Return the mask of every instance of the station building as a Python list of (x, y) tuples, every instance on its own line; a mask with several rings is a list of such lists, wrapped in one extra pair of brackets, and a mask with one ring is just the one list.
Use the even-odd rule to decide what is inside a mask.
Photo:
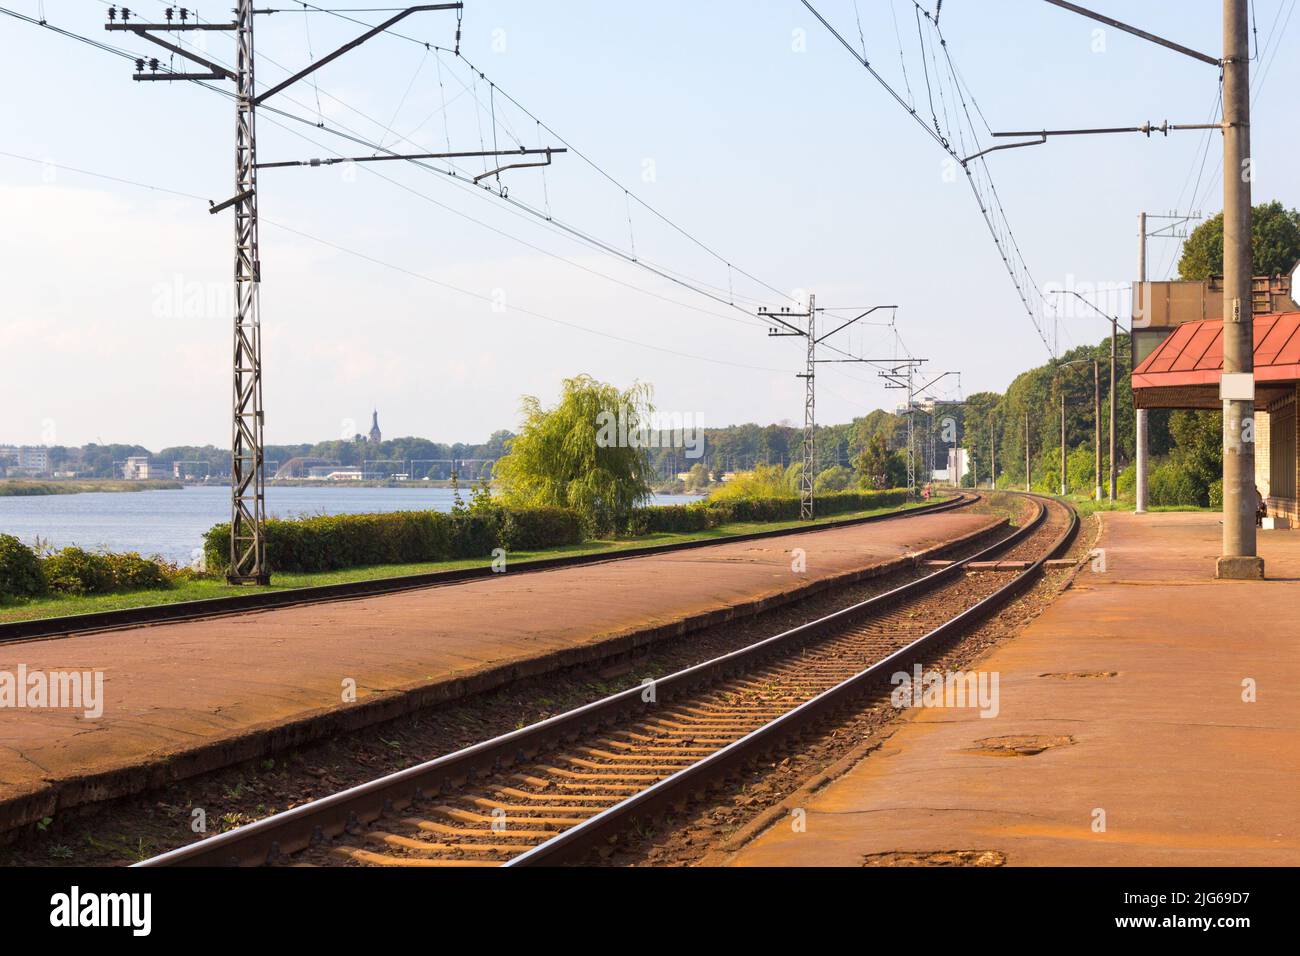
[[(1217, 279), (1204, 282), (1152, 282), (1139, 284), (1134, 310), (1132, 391), (1139, 414), (1148, 409), (1189, 409), (1220, 410), (1219, 381), (1223, 371), (1222, 284)], [(1292, 298), (1292, 276), (1256, 278), (1253, 297), (1255, 398), (1256, 486), (1266, 500), (1271, 526), (1300, 528), (1300, 504), (1296, 495), (1300, 469), (1300, 421), (1297, 417), (1297, 401), (1300, 397), (1300, 308)]]

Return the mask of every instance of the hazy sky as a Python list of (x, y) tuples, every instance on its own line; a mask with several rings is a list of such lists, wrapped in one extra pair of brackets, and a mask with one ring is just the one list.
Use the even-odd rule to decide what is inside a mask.
[[(510, 195), (605, 243), (714, 291), (721, 303), (647, 272), (493, 196), (407, 163), (264, 170), (261, 178), (266, 441), (315, 441), (366, 427), (377, 406), (385, 433), (470, 441), (515, 424), (521, 394), (553, 399), (561, 379), (584, 371), (614, 383), (652, 382), (660, 409), (698, 415), (709, 425), (802, 419), (801, 339), (768, 338), (761, 323), (725, 302), (784, 304), (773, 291), (813, 290), (828, 307), (896, 303), (902, 340), (937, 371), (960, 370), (962, 390), (1002, 389), (1016, 373), (1047, 358), (1002, 266), (970, 189), (945, 175), (945, 154), (796, 0), (624, 3), (583, 0), (468, 0), (462, 47), (499, 90), (455, 60), (398, 37), (378, 37), (268, 104), (403, 151), (471, 150), (498, 144), (561, 145), (507, 100), (507, 93), (692, 238), (676, 233), (572, 152), (547, 169), (503, 173)], [(0, 442), (229, 443), (231, 215), (205, 212), (232, 194), (233, 102), (192, 84), (132, 82), (130, 61), (0, 15), (8, 89), (0, 105), (0, 279)], [(951, 55), (993, 130), (1207, 122), (1217, 101), (1217, 70), (1036, 0), (947, 0), (941, 16)], [(1220, 137), (1185, 132), (1064, 139), (995, 154), (989, 163), (1020, 248), (1038, 283), (1125, 284), (1136, 275), (1136, 213), (1192, 207), (1221, 208)], [(1300, 206), (1294, 90), (1298, 87), (1296, 0), (1256, 0), (1260, 47), (1254, 121), (1255, 197)], [(929, 110), (911, 0), (821, 0), (815, 6), (927, 115)], [(286, 11), (257, 20), (258, 80), (270, 84), (360, 32), (358, 26), (267, 0)], [(1213, 55), (1222, 49), (1218, 0), (1095, 1), (1093, 6)], [(837, 423), (898, 400), (867, 366), (823, 365), (819, 375), (818, 420)], [(258, 129), (261, 161), (372, 154), (374, 150), (265, 111)], [(107, 4), (89, 0), (2, 0), (1, 5), (146, 56), (164, 51), (102, 30)], [(426, 12), (401, 25), (404, 36), (451, 46), (455, 15)], [(893, 354), (888, 329), (867, 326), (837, 341), (860, 354)], [(1106, 324), (1081, 312), (1061, 320), (1061, 348), (1103, 336)], [(1177, 243), (1152, 241), (1152, 278), (1171, 272)], [(229, 63), (230, 38), (208, 33), (207, 52)], [(77, 173), (77, 169), (173, 190), (177, 195)], [(165, 3), (142, 0), (131, 7), (158, 17)], [(215, 18), (231, 5), (225, 0), (199, 10)]]

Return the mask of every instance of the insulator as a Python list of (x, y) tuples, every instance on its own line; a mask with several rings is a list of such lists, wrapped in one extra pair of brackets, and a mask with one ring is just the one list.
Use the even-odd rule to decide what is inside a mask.
[(124, 22), (128, 20), (130, 16), (130, 12), (129, 8), (123, 7), (121, 12), (122, 14), (122, 19)]
[(189, 13), (188, 8), (181, 7), (180, 12), (180, 18), (182, 22), (187, 21)]
[(167, 7), (165, 11), (165, 18), (169, 23), (172, 21), (174, 12), (172, 7)]
[(115, 21), (116, 17), (117, 11), (115, 6), (111, 6), (108, 10), (107, 16), (109, 21)]
[(137, 58), (135, 62), (137, 74), (144, 72), (145, 62), (143, 58)]
[(150, 58), (149, 62), (149, 66), (151, 70), (156, 72), (159, 66), (159, 62), (157, 58)]

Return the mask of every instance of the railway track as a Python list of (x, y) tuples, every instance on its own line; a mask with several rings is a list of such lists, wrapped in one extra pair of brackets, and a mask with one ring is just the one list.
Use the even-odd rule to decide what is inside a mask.
[[(1052, 499), (1030, 496), (1033, 518), (996, 543), (893, 590), (733, 652), (494, 739), (144, 861), (140, 866), (297, 864), (420, 867), (519, 866), (579, 861), (627, 827), (684, 806), (691, 798), (857, 702), (938, 643), (991, 614), (1032, 585), (1047, 560), (1067, 547), (1079, 523), (1073, 509)], [(987, 565), (1014, 554), (1010, 571)]]

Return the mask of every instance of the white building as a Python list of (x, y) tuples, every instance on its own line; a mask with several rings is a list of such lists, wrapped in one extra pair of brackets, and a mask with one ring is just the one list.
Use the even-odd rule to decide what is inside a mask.
[(47, 475), (50, 471), (49, 450), (42, 446), (0, 446), (0, 467), (4, 467), (9, 472), (27, 475)]
[(127, 458), (123, 467), (124, 478), (128, 480), (148, 480), (168, 477), (161, 466), (153, 465), (147, 456), (133, 456)]

